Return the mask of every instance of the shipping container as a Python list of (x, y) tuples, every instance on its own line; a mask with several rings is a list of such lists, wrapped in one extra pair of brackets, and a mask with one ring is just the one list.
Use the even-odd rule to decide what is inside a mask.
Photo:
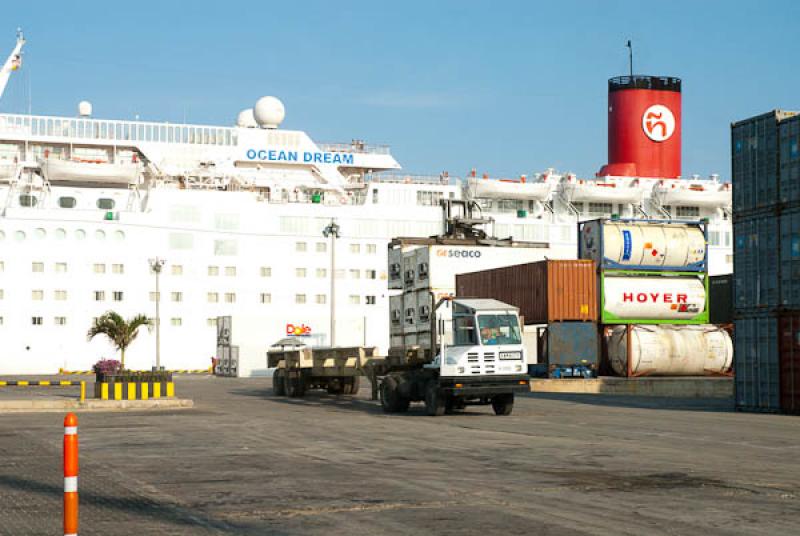
[(710, 276), (708, 285), (709, 287), (708, 295), (709, 311), (709, 322), (712, 324), (732, 324), (734, 314), (733, 297), (733, 274), (723, 274), (725, 275)]
[(779, 172), (780, 168), (779, 153), (779, 123), (797, 113), (777, 110), (731, 124), (732, 175), (733, 191), (733, 209), (735, 214), (744, 215), (752, 211), (774, 206), (779, 202)]
[(683, 376), (724, 375), (730, 372), (733, 362), (733, 343), (727, 330), (711, 325), (678, 326), (672, 325), (620, 325), (605, 327), (603, 337), (609, 362), (614, 372), (621, 376)]
[(584, 366), (597, 371), (599, 363), (599, 355), (600, 345), (598, 333), (598, 325), (593, 322), (555, 322), (548, 325), (545, 329), (540, 330), (538, 347), (541, 353), (542, 359), (550, 369), (557, 367)]
[(548, 260), (458, 275), (456, 279), (456, 294), (461, 297), (492, 298), (511, 304), (519, 308), (525, 324), (540, 324), (565, 321), (578, 321), (597, 322), (597, 298), (595, 264), (590, 260)]
[(748, 411), (776, 412), (780, 410), (780, 373), (778, 339), (778, 320), (773, 313), (763, 313), (759, 315), (737, 318), (734, 323), (734, 347), (735, 401), (737, 409)]
[(780, 404), (781, 410), (787, 413), (800, 414), (800, 312), (782, 313), (779, 320), (780, 339), (779, 344), (780, 355), (779, 360), (780, 366), (779, 370), (780, 378)]
[(734, 223), (734, 307), (737, 312), (744, 313), (761, 309), (766, 310), (774, 308), (780, 304), (779, 233), (778, 219), (773, 214), (765, 213), (756, 218), (742, 219)]
[(780, 202), (790, 205), (796, 205), (800, 203), (800, 114), (781, 121), (779, 128), (779, 159), (780, 163), (779, 180)]
[(780, 219), (780, 305), (786, 308), (795, 309), (800, 307), (800, 209), (795, 208), (782, 213)]
[(634, 270), (706, 272), (707, 263), (707, 231), (706, 224), (701, 222), (667, 222), (656, 220), (638, 220), (598, 219), (580, 223), (578, 227), (578, 258), (594, 260), (600, 270), (620, 269)]
[(704, 274), (669, 272), (633, 272), (603, 272), (599, 275), (600, 303), (600, 318), (602, 324), (707, 324), (709, 320), (707, 296), (707, 279)]

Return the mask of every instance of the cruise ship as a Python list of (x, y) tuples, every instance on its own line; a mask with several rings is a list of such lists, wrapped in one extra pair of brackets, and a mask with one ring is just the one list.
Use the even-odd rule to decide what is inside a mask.
[[(74, 117), (2, 113), (0, 117), (0, 370), (5, 374), (55, 373), (60, 370), (88, 370), (99, 358), (119, 358), (113, 347), (100, 337), (89, 342), (85, 336), (94, 318), (111, 309), (125, 316), (160, 313), (160, 364), (168, 369), (208, 368), (215, 351), (217, 317), (225, 315), (260, 317), (265, 341), (300, 333), (319, 346), (330, 343), (331, 314), (336, 316), (336, 344), (388, 347), (387, 244), (393, 237), (433, 236), (443, 232), (442, 200), (473, 200), (493, 222), (489, 231), (493, 236), (548, 243), (542, 256), (571, 259), (577, 255), (577, 221), (604, 216), (663, 219), (709, 219), (709, 266), (712, 274), (732, 272), (730, 185), (716, 176), (683, 178), (624, 176), (609, 165), (597, 177), (583, 178), (550, 170), (501, 179), (474, 171), (461, 178), (447, 173), (418, 177), (404, 174), (389, 147), (356, 140), (346, 143), (318, 143), (302, 131), (281, 129), (285, 109), (276, 97), (262, 97), (252, 107), (232, 115), (234, 127), (93, 118), (90, 102), (81, 102)], [(144, 329), (126, 353), (127, 367), (148, 370), (156, 361), (156, 331)], [(22, 35), (0, 74), (0, 93), (21, 62)], [(165, 263), (157, 277), (151, 265), (158, 258)]]

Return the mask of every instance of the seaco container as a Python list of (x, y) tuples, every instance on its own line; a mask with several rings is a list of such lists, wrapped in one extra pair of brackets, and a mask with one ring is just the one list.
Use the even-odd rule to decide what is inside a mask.
[(526, 324), (540, 324), (567, 321), (578, 321), (597, 322), (597, 298), (595, 264), (589, 260), (547, 260), (543, 261), (457, 275), (456, 280), (456, 295), (460, 297), (493, 298), (513, 305), (519, 308)]
[(700, 222), (666, 222), (654, 220), (619, 220), (599, 219), (580, 223), (578, 240), (579, 258), (594, 260), (600, 269), (658, 270), (702, 272), (706, 271), (707, 255), (706, 225)]
[(737, 409), (748, 411), (775, 412), (780, 411), (780, 371), (778, 341), (778, 319), (774, 314), (765, 312), (735, 319), (734, 342), (735, 400)]
[(781, 203), (792, 204), (800, 203), (800, 114), (779, 122), (779, 195)]
[(758, 216), (741, 220), (734, 223), (734, 305), (736, 312), (744, 313), (770, 309), (780, 304), (779, 245), (779, 233), (778, 218), (773, 214), (765, 213)]
[(704, 324), (709, 322), (708, 317), (706, 279), (703, 274), (653, 273), (639, 272), (622, 273), (616, 272), (604, 272), (600, 274), (601, 306), (601, 323), (609, 324)]
[(794, 309), (800, 308), (800, 209), (788, 210), (781, 214), (779, 223), (780, 227), (780, 305), (787, 308)]
[(667, 376), (690, 376), (724, 374), (730, 372), (733, 360), (733, 344), (729, 335), (724, 329), (711, 325), (682, 326), (666, 325), (629, 325), (608, 327), (604, 335), (609, 361), (615, 373), (622, 376), (662, 375)]
[(800, 312), (782, 313), (779, 319), (779, 346), (780, 406), (781, 410), (787, 413), (800, 414)]

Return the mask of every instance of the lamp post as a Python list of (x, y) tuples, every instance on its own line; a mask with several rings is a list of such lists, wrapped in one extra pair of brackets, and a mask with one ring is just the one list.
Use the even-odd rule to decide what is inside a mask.
[(160, 355), (160, 292), (159, 277), (166, 260), (158, 257), (148, 259), (152, 271), (155, 273), (156, 291), (156, 314), (155, 318), (156, 326), (156, 370), (161, 370)]
[(330, 239), (330, 324), (330, 347), (335, 346), (335, 249), (336, 239), (339, 238), (340, 227), (333, 218), (330, 223), (323, 230), (323, 236)]

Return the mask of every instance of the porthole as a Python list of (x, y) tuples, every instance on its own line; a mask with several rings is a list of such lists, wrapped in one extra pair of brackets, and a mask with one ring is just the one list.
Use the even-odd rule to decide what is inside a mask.
[(99, 198), (96, 204), (99, 209), (108, 210), (112, 210), (115, 206), (115, 200), (108, 198)]
[(74, 208), (77, 204), (76, 198), (72, 197), (59, 197), (58, 203), (60, 208), (70, 209)]
[(0, 241), (3, 241), (5, 238), (5, 232), (1, 230), (0, 231)]
[(106, 236), (106, 235), (105, 231), (101, 230), (96, 230), (95, 233), (95, 239), (100, 240), (105, 240)]
[(35, 207), (38, 202), (37, 198), (29, 194), (21, 194), (19, 197), (19, 202), (20, 206), (25, 207)]
[(66, 230), (62, 228), (57, 228), (55, 232), (55, 235), (56, 239), (60, 240), (64, 240), (66, 237)]
[(36, 228), (34, 232), (34, 234), (35, 238), (40, 240), (45, 238), (46, 237), (46, 233), (45, 229), (41, 228)]
[(116, 230), (113, 235), (115, 241), (123, 241), (125, 238), (125, 233), (120, 230)]
[(15, 240), (19, 242), (23, 241), (26, 239), (26, 235), (24, 231), (19, 230), (15, 232)]
[(86, 237), (86, 233), (83, 229), (79, 229), (75, 231), (75, 236), (77, 240), (84, 240)]

